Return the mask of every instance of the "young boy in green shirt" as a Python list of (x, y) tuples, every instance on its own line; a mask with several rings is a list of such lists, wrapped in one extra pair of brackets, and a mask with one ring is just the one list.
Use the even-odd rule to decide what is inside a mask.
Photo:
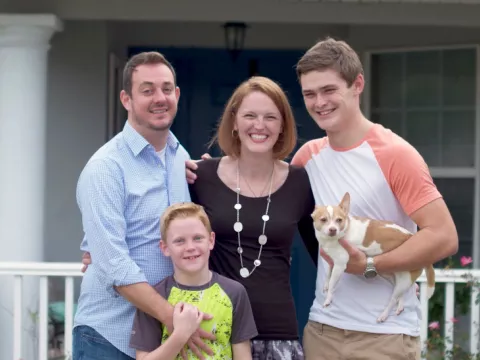
[[(210, 320), (201, 321), (200, 328), (214, 333), (216, 341), (207, 340), (207, 344), (214, 352), (213, 358), (204, 353), (205, 358), (214, 359), (251, 360), (250, 340), (258, 335), (247, 293), (243, 285), (209, 270), (208, 264), (210, 252), (214, 248), (215, 235), (212, 231), (208, 217), (201, 206), (191, 203), (173, 204), (165, 211), (161, 219), (161, 248), (165, 255), (171, 257), (175, 273), (153, 287), (172, 304), (184, 303), (193, 305), (202, 313), (208, 313), (214, 317)], [(178, 341), (180, 335), (174, 329), (173, 334), (169, 336), (165, 327), (156, 319), (138, 309), (133, 326), (130, 346), (136, 349), (136, 359), (141, 360), (162, 360), (181, 359), (181, 355), (162, 354), (162, 348), (169, 346), (173, 349), (179, 343), (171, 341), (174, 335)], [(187, 350), (188, 359), (199, 359), (189, 350)], [(186, 343), (189, 337), (183, 339)]]

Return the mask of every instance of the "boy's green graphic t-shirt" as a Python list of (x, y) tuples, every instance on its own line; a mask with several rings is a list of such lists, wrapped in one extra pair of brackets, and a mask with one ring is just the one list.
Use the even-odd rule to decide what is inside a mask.
[[(213, 319), (202, 322), (201, 328), (216, 335), (216, 341), (204, 340), (213, 351), (215, 356), (210, 357), (206, 354), (203, 355), (209, 359), (220, 359), (225, 360), (232, 359), (232, 344), (241, 343), (258, 335), (247, 293), (242, 284), (213, 272), (212, 277), (207, 284), (200, 286), (185, 286), (181, 284), (177, 284), (172, 275), (166, 278), (154, 287), (161, 296), (167, 299), (173, 305), (182, 302), (194, 305), (201, 311), (213, 315)], [(168, 337), (167, 331), (158, 320), (137, 309), (131, 336), (130, 345), (134, 349), (150, 352), (159, 347)], [(188, 350), (189, 359), (199, 359), (192, 352)], [(181, 359), (180, 354), (176, 359)]]

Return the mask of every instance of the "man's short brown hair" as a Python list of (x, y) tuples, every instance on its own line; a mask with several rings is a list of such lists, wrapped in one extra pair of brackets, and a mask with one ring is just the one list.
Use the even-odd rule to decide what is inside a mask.
[(207, 215), (203, 207), (192, 202), (187, 202), (183, 203), (177, 203), (169, 206), (162, 215), (160, 222), (161, 238), (163, 242), (166, 242), (167, 240), (166, 234), (171, 223), (173, 221), (177, 219), (196, 218), (200, 220), (203, 224), (209, 233), (212, 231), (211, 224)]
[(131, 57), (126, 64), (123, 71), (123, 89), (130, 97), (132, 94), (132, 79), (133, 73), (138, 66), (143, 65), (148, 65), (163, 64), (167, 66), (171, 71), (173, 75), (174, 79), (174, 84), (176, 84), (176, 74), (174, 69), (171, 63), (159, 52), (152, 51), (150, 52), (142, 52)]
[(359, 75), (363, 73), (363, 67), (358, 55), (346, 42), (327, 37), (327, 38), (317, 43), (306, 52), (298, 62), (296, 66), (296, 71), (298, 79), (303, 75), (313, 71), (323, 71), (329, 69), (337, 71), (350, 87)]
[(273, 148), (273, 158), (282, 160), (288, 156), (293, 150), (296, 144), (297, 138), (297, 131), (294, 116), (286, 94), (279, 85), (272, 80), (268, 78), (260, 76), (254, 76), (239, 85), (229, 99), (219, 123), (216, 135), (210, 144), (213, 145), (216, 141), (223, 153), (234, 158), (240, 157), (241, 142), (238, 135), (234, 135), (234, 125), (237, 112), (244, 98), (249, 94), (256, 91), (261, 92), (268, 96), (274, 103), (278, 109), (283, 119), (282, 127), (282, 131), (279, 135), (278, 139)]

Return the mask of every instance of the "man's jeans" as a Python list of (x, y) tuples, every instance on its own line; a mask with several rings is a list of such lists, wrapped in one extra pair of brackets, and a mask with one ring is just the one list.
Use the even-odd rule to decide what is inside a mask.
[(73, 360), (134, 360), (134, 359), (128, 356), (119, 350), (93, 329), (87, 326), (76, 326), (73, 331)]

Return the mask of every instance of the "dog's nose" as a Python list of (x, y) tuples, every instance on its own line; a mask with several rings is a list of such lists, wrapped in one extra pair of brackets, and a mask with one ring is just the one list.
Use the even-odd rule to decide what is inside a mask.
[(329, 235), (332, 236), (336, 235), (337, 229), (335, 228), (329, 228)]

